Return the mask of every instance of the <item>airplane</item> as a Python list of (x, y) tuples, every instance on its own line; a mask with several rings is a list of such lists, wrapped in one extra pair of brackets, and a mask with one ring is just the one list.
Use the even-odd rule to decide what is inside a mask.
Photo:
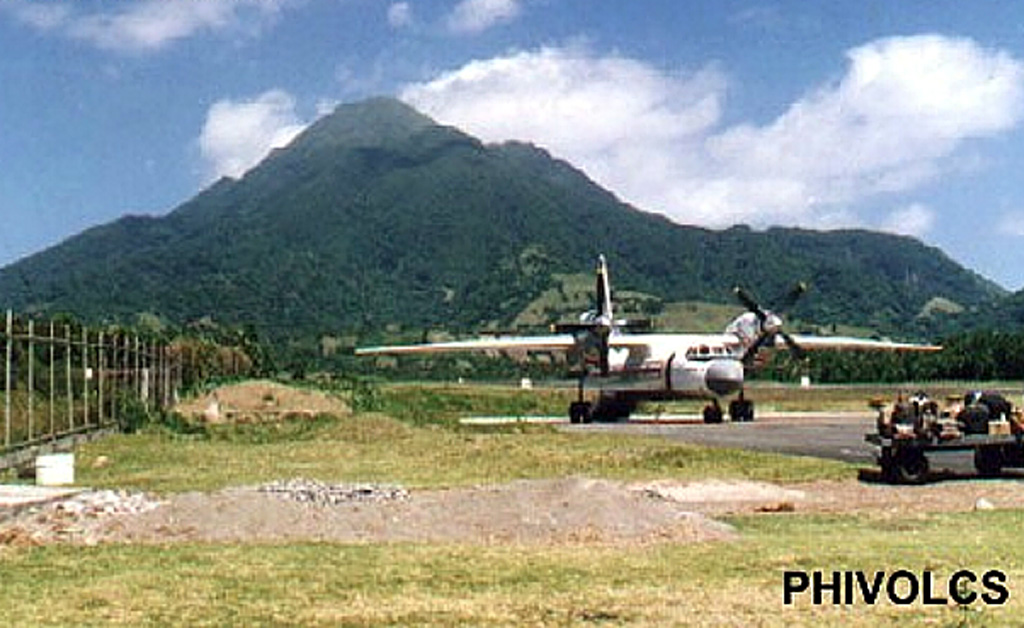
[[(578, 393), (568, 410), (571, 423), (626, 420), (640, 402), (691, 399), (711, 400), (702, 413), (705, 423), (723, 422), (723, 413), (718, 399), (739, 394), (728, 406), (732, 421), (753, 421), (754, 403), (743, 396), (745, 369), (754, 366), (760, 349), (786, 347), (800, 358), (806, 350), (823, 349), (913, 351), (938, 351), (940, 346), (834, 336), (791, 335), (784, 330), (780, 315), (762, 308), (748, 292), (738, 287), (733, 291), (747, 310), (734, 319), (722, 333), (638, 333), (650, 323), (615, 319), (608, 268), (604, 255), (599, 255), (596, 272), (596, 308), (580, 315), (578, 322), (554, 325), (550, 335), (482, 337), (458, 341), (356, 348), (356, 355), (366, 356), (487, 351), (565, 352), (571, 362), (580, 365), (573, 373), (578, 379)], [(790, 306), (807, 288), (799, 283), (786, 299)], [(597, 390), (597, 404), (586, 401), (586, 390)]]

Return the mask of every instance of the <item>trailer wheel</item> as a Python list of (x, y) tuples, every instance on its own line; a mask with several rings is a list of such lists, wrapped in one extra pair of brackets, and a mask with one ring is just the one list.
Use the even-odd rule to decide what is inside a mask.
[(909, 484), (918, 484), (923, 483), (927, 476), (929, 469), (928, 461), (925, 455), (922, 451), (911, 449), (900, 451), (894, 462), (895, 477), (899, 482)]
[(978, 447), (974, 453), (974, 465), (979, 474), (985, 477), (993, 477), (1001, 474), (1004, 461), (1002, 451), (997, 447)]

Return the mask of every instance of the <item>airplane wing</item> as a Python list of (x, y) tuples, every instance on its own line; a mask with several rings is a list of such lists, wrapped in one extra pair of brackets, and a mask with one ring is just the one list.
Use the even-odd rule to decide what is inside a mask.
[(572, 334), (555, 334), (543, 336), (524, 336), (520, 337), (508, 336), (482, 337), (468, 340), (406, 345), (385, 346), (356, 348), (355, 355), (391, 355), (464, 352), (494, 350), (558, 350), (567, 351), (577, 346), (577, 341)]
[(928, 352), (939, 351), (943, 348), (938, 345), (928, 345), (851, 337), (833, 336), (794, 335), (790, 336), (802, 350), (856, 350), (879, 351), (907, 351)]

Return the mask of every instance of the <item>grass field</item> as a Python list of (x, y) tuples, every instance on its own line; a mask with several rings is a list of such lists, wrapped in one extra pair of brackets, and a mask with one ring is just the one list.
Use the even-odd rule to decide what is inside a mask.
[[(617, 545), (587, 542), (548, 545), (398, 544), (202, 544), (0, 547), (0, 600), (6, 625), (515, 625), (978, 625), (1019, 625), (1024, 614), (1024, 551), (1020, 547), (1023, 513), (1017, 510), (912, 516), (777, 514), (731, 518), (740, 540), (698, 544), (651, 542)], [(614, 478), (745, 478), (783, 483), (816, 479), (855, 479), (856, 467), (838, 462), (682, 446), (654, 439), (587, 434), (563, 434), (542, 426), (487, 429), (458, 427), (455, 418), (464, 413), (541, 412), (563, 407), (564, 390), (532, 394), (492, 387), (399, 386), (382, 389), (377, 410), (337, 421), (329, 417), (271, 425), (224, 426), (189, 430), (159, 426), (89, 444), (79, 451), (79, 480), (84, 485), (166, 492), (201, 490), (301, 476), (325, 480), (393, 482), (412, 487), (452, 486), (569, 475)], [(1011, 596), (1005, 605), (938, 606), (881, 604), (813, 605), (805, 595), (790, 607), (782, 604), (784, 570), (933, 571), (940, 584), (961, 568), (1005, 571)], [(865, 392), (835, 392), (836, 407)], [(779, 405), (805, 402), (779, 391)], [(104, 468), (91, 468), (100, 455), (110, 460)]]
[[(661, 543), (623, 547), (592, 545), (535, 546), (436, 544), (345, 545), (306, 543), (283, 545), (200, 544), (155, 546), (111, 545), (85, 548), (64, 546), (0, 550), (4, 586), (0, 594), (7, 625), (162, 625), (620, 625), (941, 625), (1018, 625), (1024, 609), (1018, 587), (1024, 579), (1024, 561), (1018, 550), (1020, 512), (992, 512), (954, 515), (933, 515), (896, 523), (865, 518), (779, 515), (733, 519), (743, 537), (739, 541), (692, 545)], [(1005, 605), (936, 606), (879, 604), (813, 605), (807, 595), (788, 606), (783, 604), (783, 572), (788, 569), (890, 571), (900, 568), (920, 574), (930, 569), (941, 584), (934, 592), (946, 598), (945, 581), (957, 569), (1000, 569), (1008, 575), (1011, 598)]]
[[(309, 477), (332, 481), (399, 483), (409, 487), (433, 487), (501, 483), (516, 479), (580, 475), (620, 479), (689, 478), (714, 477), (789, 482), (818, 478), (836, 479), (855, 475), (855, 468), (844, 463), (674, 444), (655, 439), (594, 434), (583, 436), (559, 433), (543, 426), (492, 430), (452, 430), (436, 425), (410, 425), (380, 414), (364, 414), (341, 422), (330, 419), (291, 422), (271, 427), (254, 425), (210, 429), (199, 435), (183, 435), (156, 427), (134, 435), (121, 435), (86, 445), (79, 452), (79, 482), (94, 487), (121, 487), (161, 492), (216, 489), (232, 485), (260, 483), (282, 478)], [(102, 455), (110, 461), (107, 466), (93, 469), (93, 462)]]

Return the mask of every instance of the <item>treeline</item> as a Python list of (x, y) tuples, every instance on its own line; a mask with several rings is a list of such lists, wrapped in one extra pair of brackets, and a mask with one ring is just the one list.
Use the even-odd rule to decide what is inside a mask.
[(785, 352), (778, 352), (757, 376), (762, 379), (790, 381), (802, 375), (809, 375), (813, 381), (824, 383), (852, 383), (954, 380), (1024, 380), (1024, 332), (978, 331), (948, 337), (941, 342), (942, 351), (925, 353), (834, 351), (809, 352), (801, 361)]

